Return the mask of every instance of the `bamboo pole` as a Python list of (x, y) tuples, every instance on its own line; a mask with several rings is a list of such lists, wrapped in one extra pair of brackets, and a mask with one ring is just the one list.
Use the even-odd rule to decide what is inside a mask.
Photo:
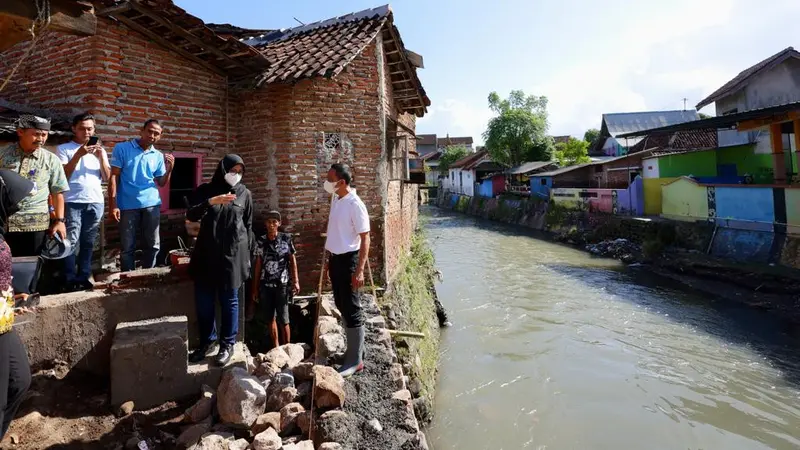
[(423, 333), (419, 332), (408, 331), (402, 330), (390, 330), (392, 329), (388, 330), (388, 331), (390, 335), (402, 337), (404, 337), (425, 338), (427, 336)]

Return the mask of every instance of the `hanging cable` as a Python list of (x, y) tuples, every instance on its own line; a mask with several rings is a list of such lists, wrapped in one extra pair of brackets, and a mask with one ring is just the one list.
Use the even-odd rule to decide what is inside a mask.
[(50, 25), (51, 15), (50, 0), (35, 0), (37, 11), (37, 18), (33, 20), (29, 31), (31, 34), (31, 43), (28, 48), (15, 65), (0, 87), (1, 93), (13, 77), (22, 63), (29, 57), (46, 28)]

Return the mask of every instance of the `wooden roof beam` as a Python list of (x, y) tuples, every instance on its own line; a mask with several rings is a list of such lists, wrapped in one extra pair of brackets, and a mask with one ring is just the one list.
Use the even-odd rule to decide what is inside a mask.
[(146, 36), (160, 45), (173, 51), (191, 61), (195, 62), (217, 74), (224, 76), (226, 75), (222, 70), (212, 65), (206, 61), (193, 55), (185, 50), (171, 43), (154, 32), (147, 28), (129, 19), (122, 15), (115, 16), (115, 18), (130, 28)]
[[(96, 35), (97, 21), (92, 4), (86, 1), (62, 0), (51, 0), (50, 7), (50, 15), (48, 29), (78, 36), (89, 36)], [(35, 2), (28, 0), (3, 0), (0, 4), (0, 52), (1, 52), (20, 42), (31, 39), (29, 30), (32, 24), (37, 18), (39, 14)]]
[(183, 29), (163, 18), (157, 14), (152, 12), (135, 2), (128, 2), (134, 10), (144, 15), (168, 29), (174, 34), (183, 38), (195, 45), (205, 49), (234, 65), (242, 69), (248, 70), (248, 67), (217, 48), (206, 43), (196, 36)]

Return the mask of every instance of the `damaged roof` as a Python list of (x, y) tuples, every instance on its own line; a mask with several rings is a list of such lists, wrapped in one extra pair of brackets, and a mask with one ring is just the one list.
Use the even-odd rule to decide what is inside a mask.
[(738, 91), (748, 84), (752, 77), (761, 72), (772, 68), (790, 58), (800, 58), (800, 52), (797, 52), (793, 47), (789, 47), (744, 70), (710, 95), (697, 104), (695, 108), (699, 109), (722, 98)]
[(213, 30), (200, 19), (175, 5), (172, 0), (95, 0), (99, 7), (96, 16), (101, 17), (110, 17), (122, 23), (131, 29), (140, 33), (162, 46), (221, 75), (228, 75), (238, 78), (254, 74), (269, 67), (269, 59), (252, 47), (241, 42), (233, 36), (224, 37)]
[(423, 116), (430, 102), (415, 70), (422, 65), (422, 57), (405, 49), (397, 29), (393, 23), (393, 15), (390, 7), (385, 5), (379, 7), (288, 29), (279, 30), (243, 39), (243, 43), (256, 48), (270, 61), (270, 67), (259, 76), (256, 85), (283, 82), (292, 82), (314, 77), (334, 77), (341, 73), (367, 46), (381, 36), (391, 79), (395, 101), (401, 111)]
[(64, 116), (57, 116), (47, 111), (34, 109), (13, 104), (0, 98), (0, 140), (9, 141), (17, 141), (17, 122), (20, 116), (24, 114), (32, 114), (52, 120), (51, 121), (51, 129), (49, 133), (52, 136), (72, 136), (70, 119)]

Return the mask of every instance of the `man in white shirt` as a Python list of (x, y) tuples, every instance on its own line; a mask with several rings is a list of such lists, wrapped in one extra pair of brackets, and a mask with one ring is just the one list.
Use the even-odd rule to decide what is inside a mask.
[(331, 208), (328, 224), (325, 248), (330, 252), (329, 267), (329, 276), (331, 281), (335, 303), (342, 315), (346, 328), (347, 347), (343, 363), (339, 371), (342, 376), (347, 377), (363, 370), (364, 320), (358, 289), (364, 285), (364, 270), (368, 259), (370, 243), (370, 227), (369, 218), (365, 205), (350, 187), (352, 176), (347, 165), (333, 164), (328, 172), (324, 187), (325, 191), (335, 195)]
[(108, 180), (111, 171), (106, 151), (93, 137), (95, 133), (95, 122), (93, 116), (87, 113), (78, 115), (73, 119), (72, 126), (74, 137), (72, 141), (61, 145), (57, 148), (57, 155), (64, 168), (70, 189), (65, 193), (67, 229), (67, 239), (78, 249), (65, 259), (65, 287), (68, 292), (89, 289), (93, 286), (90, 280), (93, 248), (103, 216), (104, 204), (104, 197), (102, 189), (102, 180)]

